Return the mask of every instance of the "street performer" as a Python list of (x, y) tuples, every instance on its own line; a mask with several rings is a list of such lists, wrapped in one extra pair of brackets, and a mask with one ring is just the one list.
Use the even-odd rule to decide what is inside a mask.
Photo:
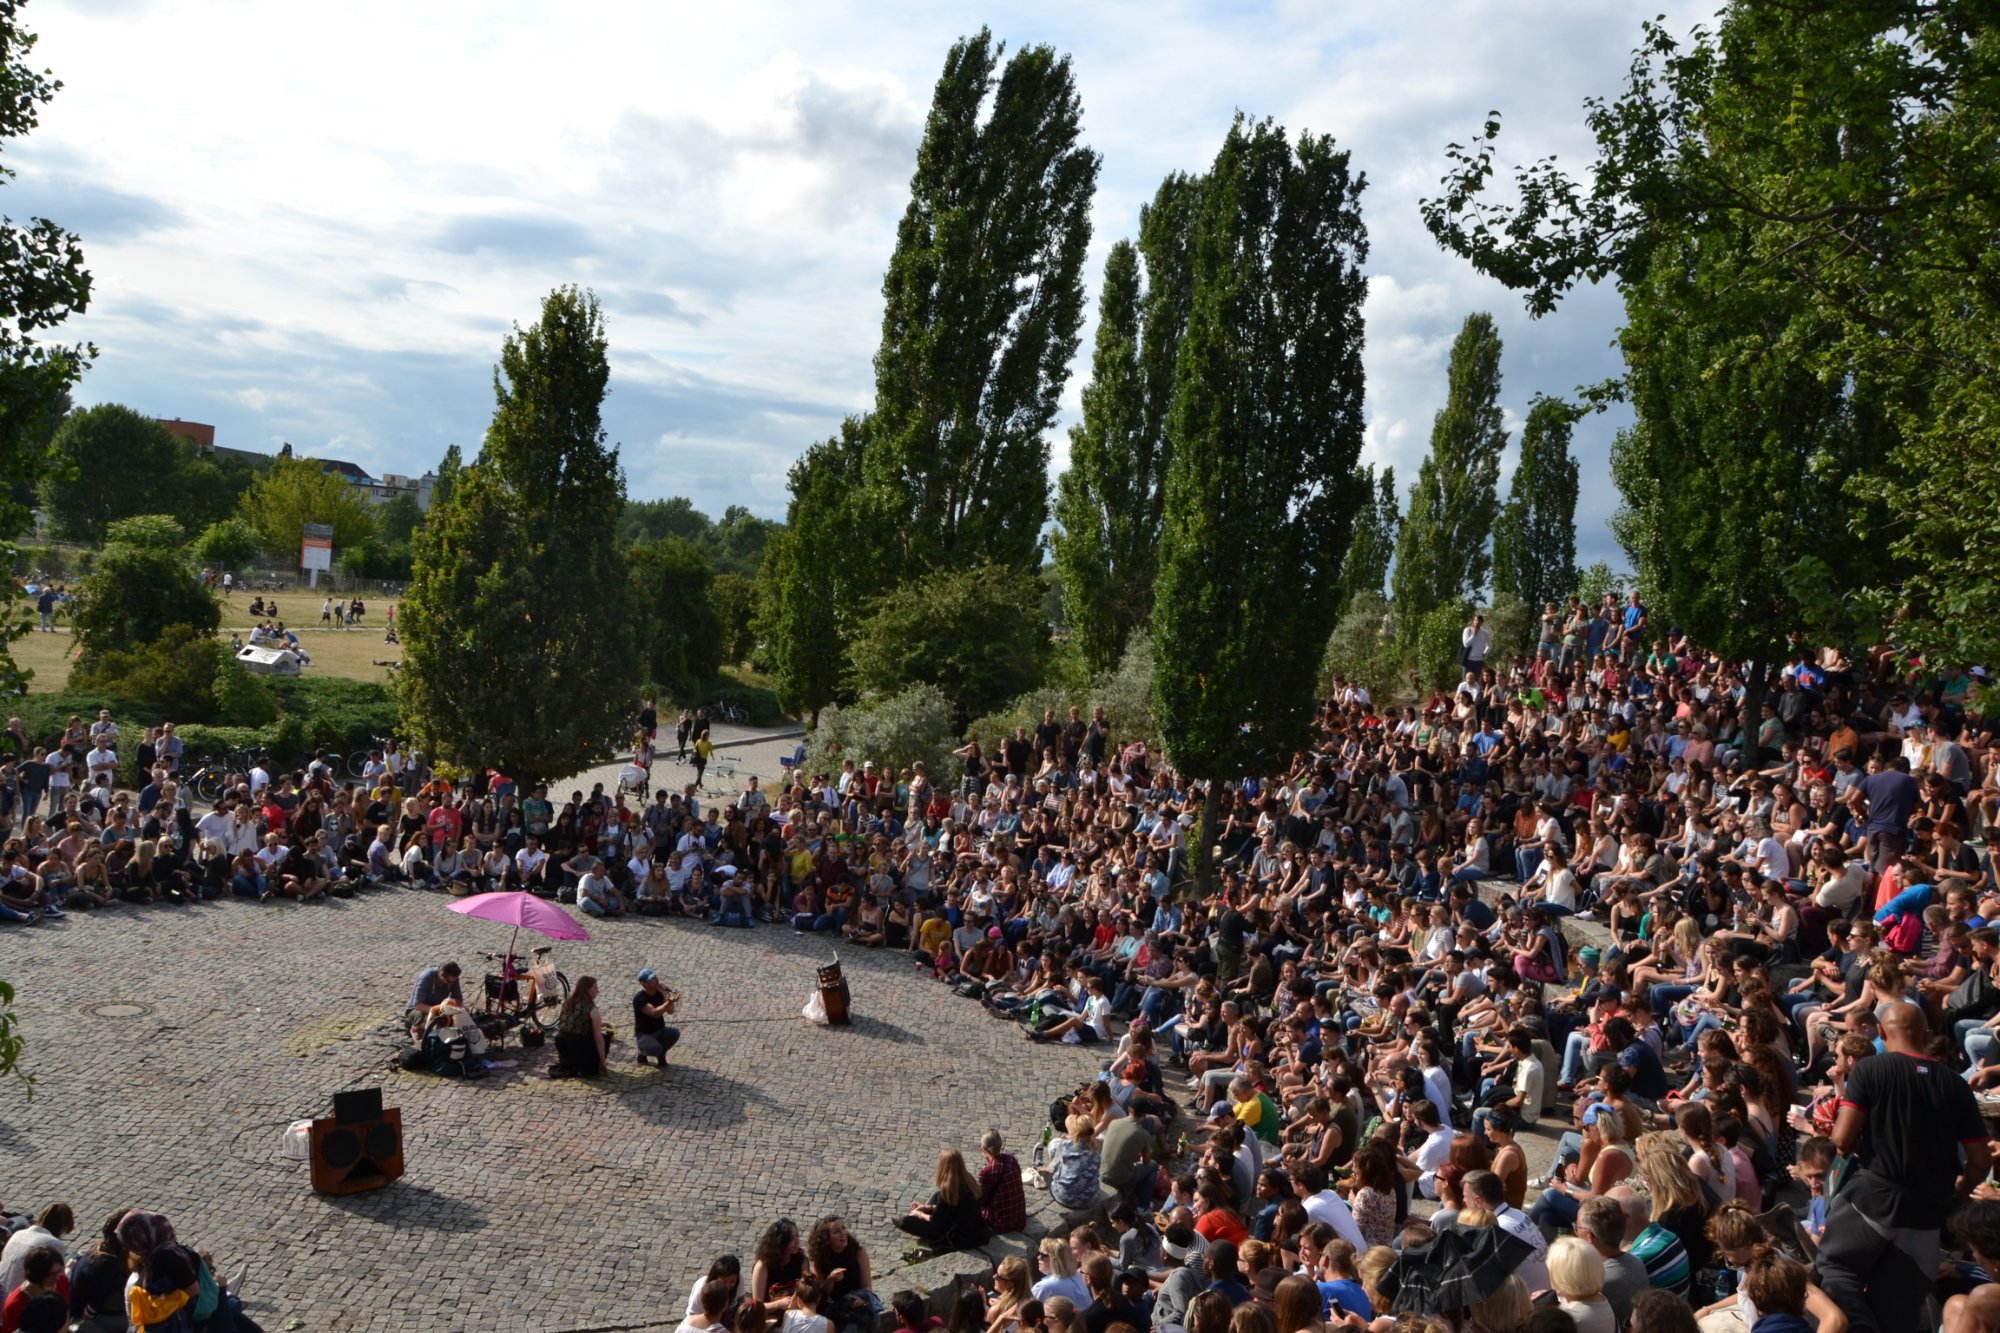
[(669, 1025), (665, 1020), (676, 1012), (680, 995), (662, 985), (654, 968), (647, 967), (638, 974), (639, 989), (633, 999), (636, 1058), (642, 1066), (650, 1059), (657, 1059), (662, 1070), (666, 1068), (666, 1053), (676, 1045), (681, 1034), (678, 1028)]
[(442, 1005), (454, 1001), (462, 1010), (464, 1002), (460, 984), (461, 968), (457, 961), (426, 967), (416, 978), (406, 1009), (405, 1026), (420, 1032), (426, 1030)]

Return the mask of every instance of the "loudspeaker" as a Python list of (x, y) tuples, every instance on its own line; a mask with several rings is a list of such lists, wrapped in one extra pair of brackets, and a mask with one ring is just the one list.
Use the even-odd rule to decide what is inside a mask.
[[(383, 1187), (405, 1174), (403, 1135), (400, 1110), (380, 1106), (380, 1092), (338, 1095), (333, 1117), (313, 1120), (309, 1136), (310, 1186), (317, 1192), (329, 1194), (353, 1194)], [(373, 1116), (342, 1115), (369, 1108), (372, 1097)], [(343, 1104), (344, 1096), (356, 1099)]]
[(831, 964), (817, 969), (818, 989), (829, 1025), (845, 1025), (850, 1023), (850, 990), (843, 976), (840, 964), (837, 959)]
[(334, 1093), (332, 1101), (332, 1118), (339, 1124), (353, 1124), (381, 1119), (383, 1108), (381, 1090), (377, 1088), (367, 1088)]

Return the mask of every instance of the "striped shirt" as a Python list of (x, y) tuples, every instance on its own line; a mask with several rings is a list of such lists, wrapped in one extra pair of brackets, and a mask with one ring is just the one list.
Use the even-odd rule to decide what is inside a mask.
[(1691, 1270), (1690, 1260), (1684, 1244), (1675, 1233), (1656, 1223), (1648, 1225), (1628, 1246), (1628, 1253), (1644, 1263), (1651, 1287), (1667, 1290), (1684, 1298), (1689, 1297)]

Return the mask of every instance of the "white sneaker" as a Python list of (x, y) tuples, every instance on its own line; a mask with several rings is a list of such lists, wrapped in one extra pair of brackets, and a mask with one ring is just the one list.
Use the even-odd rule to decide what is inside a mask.
[(243, 1285), (249, 1265), (246, 1260), (238, 1269), (234, 1275), (227, 1280), (227, 1291), (241, 1299)]

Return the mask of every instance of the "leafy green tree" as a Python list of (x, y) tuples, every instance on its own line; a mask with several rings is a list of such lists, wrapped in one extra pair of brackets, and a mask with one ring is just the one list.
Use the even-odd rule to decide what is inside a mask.
[(1370, 496), (1357, 513), (1353, 535), (1342, 570), (1340, 604), (1343, 611), (1363, 594), (1372, 594), (1380, 602), (1396, 545), (1400, 523), (1399, 502), (1395, 487), (1394, 468), (1385, 465), (1378, 474), (1371, 464), (1362, 470), (1361, 479)]
[(193, 543), (192, 553), (199, 562), (224, 570), (242, 569), (255, 557), (258, 549), (258, 538), (255, 530), (240, 518), (232, 516), (209, 525)]
[(706, 537), (711, 527), (709, 518), (684, 497), (675, 496), (657, 500), (628, 500), (618, 522), (617, 537), (626, 542), (657, 541), (672, 537), (698, 542)]
[(1824, 539), (1853, 530), (1851, 483), (1887, 445), (1881, 412), (1830, 369), (1822, 356), (1839, 332), (1783, 284), (1771, 282), (1746, 236), (1731, 244), (1712, 236), (1691, 244), (1662, 240), (1646, 278), (1626, 288), (1626, 326), (1619, 335), (1636, 422), (1614, 442), (1611, 471), (1625, 501), (1612, 526), (1637, 567), (1639, 587), (1655, 608), (1704, 645), (1753, 666), (1744, 712), (1754, 723), (1764, 678), (1792, 631), (1808, 622), (1791, 573), (1803, 553), (1815, 552), (1838, 586), (1853, 586), (1880, 555), (1850, 541)]
[(1617, 571), (1607, 562), (1600, 560), (1580, 571), (1574, 592), (1587, 608), (1595, 608), (1607, 593), (1620, 602), (1634, 582), (1629, 575)]
[(198, 577), (177, 522), (167, 516), (150, 515), (112, 523), (106, 534), (106, 544), (82, 585), (72, 615), (80, 650), (87, 659), (94, 654), (145, 647), (159, 641), (169, 626), (181, 626), (198, 635), (212, 634), (221, 621), (216, 597)]
[(1040, 681), (1048, 647), (1047, 623), (1041, 617), (1041, 586), (1037, 579), (995, 564), (967, 570), (941, 570), (876, 599), (856, 627), (850, 649), (855, 682), (864, 691), (890, 695), (917, 681), (933, 683), (955, 702), (961, 720), (988, 712)]
[(847, 638), (866, 597), (877, 591), (880, 564), (870, 556), (870, 524), (865, 506), (863, 471), (869, 422), (850, 416), (836, 436), (810, 446), (789, 473), (790, 498), (784, 528), (771, 537), (758, 580), (760, 607), (758, 637), (768, 648), (781, 706), (790, 711), (814, 716), (838, 695), (845, 671)]
[(716, 673), (722, 662), (722, 628), (711, 602), (714, 571), (703, 548), (684, 538), (668, 538), (631, 547), (625, 556), (630, 570), (632, 617), (642, 659), (647, 665), (649, 683), (676, 697), (691, 698)]
[(1078, 341), (1083, 311), (1082, 269), (1090, 237), (1089, 209), (1100, 161), (1079, 142), (1081, 109), (1069, 61), (1044, 45), (1025, 48), (995, 74), (1005, 48), (985, 30), (952, 46), (937, 86), (884, 287), (884, 311), (868, 472), (892, 518), (885, 530), (897, 570), (913, 574), (939, 564), (967, 567), (990, 562), (1030, 571), (1040, 563), (1041, 532), (1048, 516), (1047, 440)]
[[(0, 565), (11, 568), (15, 562), (14, 539), (29, 528), (34, 517), (28, 501), (51, 464), (51, 429), (67, 402), (69, 391), (96, 352), (90, 345), (50, 342), (51, 331), (88, 306), (92, 286), (78, 238), (50, 219), (32, 218), (24, 226), (0, 217)], [(48, 72), (29, 64), (38, 37), (17, 22), (19, 4), (0, 5), (0, 145), (10, 145), (37, 127), (40, 113), (62, 85)], [(26, 632), (29, 621), (22, 600), (0, 610), (0, 687), (15, 692), (25, 689), (28, 676), (15, 665), (6, 646)], [(19, 1048), (10, 1043), (10, 1015), (0, 1003), (0, 1073), (13, 1066)], [(14, 168), (0, 163), (0, 186), (14, 177)]]
[(1090, 670), (1100, 670), (1112, 663), (1132, 629), (1149, 618), (1157, 546), (1160, 437), (1145, 438), (1145, 386), (1140, 373), (1138, 340), (1140, 295), (1137, 251), (1122, 240), (1113, 247), (1106, 265), (1090, 383), (1082, 390), (1082, 423), (1070, 431), (1070, 466), (1059, 478), (1052, 552), (1063, 590), (1065, 617), (1073, 640)]
[(375, 512), (376, 528), (381, 539), (388, 546), (407, 546), (425, 516), (415, 495), (405, 492), (395, 496)]
[(704, 544), (717, 571), (753, 576), (761, 567), (768, 541), (778, 525), (754, 515), (740, 504), (726, 507), (722, 517), (707, 532)]
[[(1576, 588), (1575, 511), (1578, 494), (1578, 468), (1568, 449), (1577, 410), (1560, 400), (1537, 396), (1522, 433), (1520, 457), (1510, 487), (1509, 498), (1496, 519), (1493, 540), (1494, 583), (1496, 595), (1505, 592), (1531, 609), (1530, 625), (1548, 603), (1559, 603)], [(1514, 643), (1511, 647), (1524, 650), (1526, 643)]]
[(1421, 467), (1397, 541), (1392, 593), (1398, 621), (1406, 633), (1415, 633), (1435, 607), (1475, 601), (1485, 588), (1489, 568), (1488, 545), (1496, 513), (1498, 469), (1507, 438), (1499, 403), (1501, 343), (1490, 314), (1479, 312), (1467, 318), (1451, 350), (1446, 404), (1435, 416), (1430, 451)]
[(102, 541), (108, 524), (115, 520), (159, 511), (164, 478), (167, 490), (178, 490), (179, 441), (155, 420), (120, 404), (104, 404), (69, 414), (54, 436), (55, 465), (40, 482), (39, 500), (58, 536), (92, 545)]
[(720, 635), (721, 661), (727, 665), (736, 665), (751, 660), (756, 650), (757, 587), (754, 579), (743, 574), (732, 572), (720, 572), (715, 575), (709, 591), (710, 606), (717, 623)]
[(492, 765), (525, 782), (575, 772), (633, 711), (637, 680), (627, 613), (626, 580), (612, 532), (624, 504), (622, 472), (599, 421), (609, 370), (604, 324), (595, 295), (566, 286), (545, 298), (538, 322), (507, 337), (494, 378), (496, 409), (479, 458), (461, 469), (447, 460), (431, 515), (415, 535), (413, 583), (398, 608), (405, 663), (399, 680), (406, 716), (434, 753), (461, 765)]
[(1279, 761), (1307, 736), (1312, 716), (1315, 679), (1334, 614), (1354, 513), (1368, 498), (1355, 471), (1363, 427), (1363, 311), (1367, 241), (1358, 201), (1364, 182), (1329, 137), (1301, 134), (1294, 150), (1281, 127), (1238, 117), (1205, 180), (1193, 235), (1193, 294), (1169, 422), (1171, 443), (1158, 591), (1154, 611), (1157, 721), (1169, 758), (1185, 774), (1210, 780), (1205, 808), (1193, 840), (1196, 874), (1205, 885), (1222, 777)]
[(366, 503), (339, 473), (328, 472), (317, 459), (280, 457), (244, 491), (239, 507), (242, 519), (256, 532), (261, 549), (272, 558), (295, 566), (299, 558), (304, 527), (308, 524), (330, 525), (334, 529), (333, 544), (336, 557), (345, 549), (375, 537), (375, 522)]
[[(1992, 237), (2000, 232), (2000, 100), (1992, 96), (2000, 20), (1986, 7), (1901, 0), (1801, 6), (1739, 2), (1725, 6), (1718, 25), (1681, 39), (1656, 22), (1646, 24), (1619, 95), (1585, 104), (1598, 155), (1579, 178), (1544, 158), (1514, 172), (1514, 202), (1490, 202), (1500, 118), (1494, 112), (1470, 148), (1452, 145), (1444, 192), (1423, 205), (1427, 224), (1440, 241), (1547, 312), (1578, 282), (1615, 278), (1630, 303), (1650, 304), (1661, 247), (1692, 262), (1699, 293), (1718, 292), (1721, 272), (1784, 292), (1795, 308), (1793, 352), (1813, 355), (1822, 383), (1840, 385), (1886, 419), (1882, 450), (1849, 477), (1848, 534), (1822, 530), (1818, 541), (1788, 554), (1790, 584), (1809, 633), (1867, 632), (1848, 621), (1855, 609), (1899, 607), (1897, 641), (1961, 660), (1988, 660), (2000, 650), (2000, 586), (1969, 553), (1989, 549), (2000, 536), (2000, 381), (2000, 288), (1993, 282)], [(1841, 574), (1825, 557), (1858, 548), (1872, 553), (1873, 567)], [(1788, 453), (1777, 420), (1766, 435), (1742, 434)]]

